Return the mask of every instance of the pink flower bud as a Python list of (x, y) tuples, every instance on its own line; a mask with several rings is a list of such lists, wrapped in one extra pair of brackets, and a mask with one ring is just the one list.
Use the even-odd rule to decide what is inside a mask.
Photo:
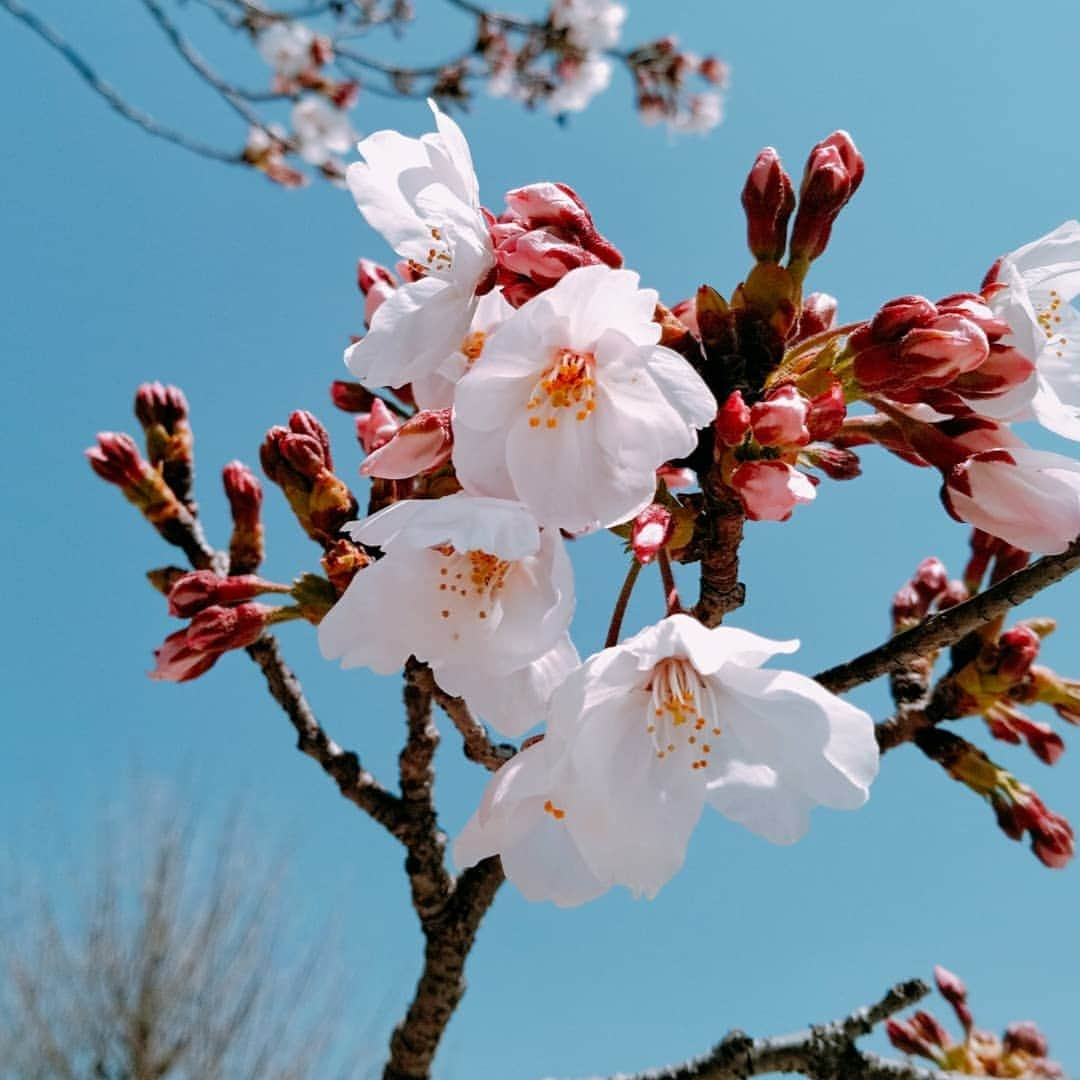
[(345, 412), (352, 413), (362, 413), (370, 410), (375, 399), (375, 395), (361, 384), (349, 381), (340, 380), (332, 382), (330, 389), (331, 400), (335, 406)]
[(747, 217), (749, 249), (758, 261), (779, 262), (783, 257), (786, 247), (788, 222), (796, 204), (792, 182), (781, 164), (779, 155), (773, 147), (766, 147), (758, 155), (746, 181), (742, 194), (742, 204)]
[(1008, 335), (1012, 332), (1008, 322), (994, 315), (982, 296), (974, 293), (953, 294), (938, 301), (936, 305), (938, 312), (942, 314), (949, 313), (960, 314), (980, 327), (990, 340), (994, 340)]
[(970, 595), (963, 581), (957, 580), (951, 580), (938, 598), (937, 605), (939, 611), (943, 611), (967, 600)]
[(1039, 635), (1031, 628), (1023, 624), (1018, 624), (1003, 633), (998, 639), (999, 655), (996, 671), (1006, 677), (1018, 681), (1026, 675), (1038, 656), (1041, 642)]
[(1068, 820), (1047, 810), (1037, 829), (1032, 829), (1032, 850), (1042, 863), (1051, 868), (1064, 868), (1075, 854), (1075, 839), (1073, 830)]
[(176, 617), (188, 618), (193, 616), (206, 607), (217, 605), (230, 605), (249, 600), (265, 592), (289, 592), (289, 586), (279, 585), (250, 574), (240, 574), (222, 578), (212, 571), (204, 570), (185, 574), (173, 584), (168, 594), (169, 614)]
[(452, 411), (448, 408), (440, 410), (425, 410), (408, 419), (387, 442), (371, 453), (361, 466), (360, 473), (365, 476), (389, 479), (405, 479), (439, 468), (450, 459), (453, 447), (453, 438), (450, 421)]
[(187, 641), (187, 629), (176, 632), (168, 636), (160, 647), (154, 652), (155, 668), (150, 674), (151, 678), (161, 681), (183, 682), (195, 679), (212, 667), (221, 654), (215, 651), (208, 652), (192, 648)]
[(1012, 1023), (1007, 1027), (1003, 1041), (1003, 1047), (1007, 1053), (1022, 1052), (1036, 1058), (1045, 1058), (1049, 1052), (1048, 1041), (1033, 1021), (1021, 1021)]
[(312, 413), (306, 410), (296, 410), (289, 417), (289, 427), (292, 432), (313, 438), (319, 443), (326, 468), (332, 471), (333, 465), (329, 435), (325, 428)]
[(729, 68), (724, 62), (715, 57), (710, 56), (703, 59), (698, 68), (699, 73), (705, 80), (714, 85), (725, 87), (729, 80)]
[(988, 359), (976, 369), (962, 374), (953, 381), (951, 389), (966, 398), (977, 399), (997, 397), (1027, 382), (1035, 373), (1035, 363), (1017, 349), (997, 343), (991, 343)]
[(967, 996), (967, 990), (965, 985), (959, 977), (941, 965), (934, 967), (934, 978), (940, 992), (953, 1008), (966, 1031), (970, 1031), (972, 1026), (972, 1017), (966, 1006)]
[(904, 584), (894, 595), (891, 608), (892, 623), (894, 631), (898, 631), (906, 629), (922, 620), (927, 612), (925, 600), (910, 581)]
[(935, 557), (927, 557), (919, 565), (912, 579), (912, 583), (915, 588), (924, 599), (928, 610), (930, 605), (946, 587), (948, 579), (946, 569), (943, 563)]
[(861, 182), (865, 167), (861, 156), (847, 132), (837, 131), (814, 147), (808, 159), (801, 186), (798, 207), (792, 232), (790, 251), (796, 261), (809, 262), (821, 255), (828, 243), (833, 222)]
[(631, 548), (640, 565), (646, 565), (651, 562), (671, 538), (674, 530), (674, 517), (668, 509), (658, 504), (651, 504), (634, 519), (631, 537)]
[(714, 425), (717, 436), (725, 445), (732, 446), (740, 444), (750, 428), (751, 410), (744, 402), (741, 392), (737, 390), (732, 392), (721, 406), (714, 421)]
[(218, 652), (245, 647), (257, 640), (267, 623), (268, 617), (278, 609), (264, 604), (249, 602), (234, 607), (216, 606), (205, 608), (194, 616), (186, 633), (188, 647), (199, 651), (214, 651)]
[(811, 437), (816, 440), (828, 440), (839, 431), (846, 417), (847, 409), (843, 388), (839, 381), (833, 381), (829, 389), (816, 397), (810, 400), (806, 421), (806, 425)]
[(836, 324), (838, 305), (837, 299), (829, 294), (821, 292), (816, 292), (809, 295), (804, 299), (798, 327), (797, 342), (830, 329)]
[(738, 493), (742, 501), (748, 518), (752, 520), (764, 520), (783, 521), (789, 519), (796, 505), (812, 501), (816, 495), (814, 485), (808, 477), (785, 462), (779, 461), (754, 461), (744, 463), (737, 468), (731, 477), (731, 485)]
[(909, 1022), (912, 1030), (927, 1043), (932, 1046), (943, 1048), (950, 1046), (952, 1041), (944, 1027), (937, 1019), (923, 1010), (919, 1010), (914, 1013)]
[(371, 454), (390, 441), (401, 425), (401, 420), (396, 417), (380, 398), (375, 398), (371, 404), (370, 412), (362, 413), (356, 418), (357, 437), (366, 454)]
[(751, 409), (751, 424), (754, 436), (762, 446), (803, 446), (811, 439), (806, 424), (809, 408), (808, 400), (792, 386), (783, 386), (769, 394), (766, 399), (753, 405)]
[(931, 1045), (916, 1031), (911, 1023), (888, 1019), (885, 1025), (887, 1036), (894, 1047), (902, 1053), (915, 1056), (920, 1056), (933, 1059), (934, 1055)]
[(188, 403), (182, 391), (177, 387), (156, 382), (142, 384), (137, 390), (135, 398), (135, 415), (144, 429), (159, 424), (170, 433), (174, 432), (178, 425), (187, 422), (189, 415)]
[(392, 273), (385, 267), (371, 260), (362, 257), (358, 262), (357, 273), (357, 281), (358, 287), (365, 297), (364, 320), (366, 326), (370, 327), (374, 314), (381, 305), (397, 287), (397, 282)]
[(97, 446), (85, 451), (85, 455), (96, 474), (103, 479), (124, 488), (129, 488), (141, 482), (150, 470), (150, 466), (141, 456), (133, 439), (125, 433), (104, 432), (97, 435)]
[(928, 324), (938, 313), (935, 305), (924, 297), (914, 295), (900, 297), (885, 304), (872, 319), (869, 329), (872, 339), (879, 342), (888, 342), (897, 341), (911, 330)]
[(802, 456), (808, 464), (820, 470), (831, 479), (841, 481), (857, 478), (861, 473), (861, 464), (857, 455), (849, 449), (814, 443), (808, 446), (804, 451)]
[(937, 316), (926, 324), (909, 331), (900, 342), (898, 355), (901, 363), (913, 369), (911, 381), (920, 386), (945, 386), (958, 376), (977, 368), (989, 358), (989, 344), (985, 334), (977, 325), (962, 315), (945, 314)]
[(236, 459), (224, 467), (222, 476), (224, 488), (234, 521), (257, 521), (260, 513), (263, 495), (261, 483), (249, 467)]

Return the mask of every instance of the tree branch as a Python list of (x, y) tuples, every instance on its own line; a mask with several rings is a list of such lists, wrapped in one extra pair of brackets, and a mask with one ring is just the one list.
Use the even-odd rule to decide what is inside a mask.
[(365, 770), (354, 752), (343, 750), (321, 727), (304, 695), (299, 681), (283, 660), (276, 638), (269, 634), (265, 634), (245, 650), (263, 672), (271, 695), (282, 708), (297, 731), (297, 748), (320, 764), (324, 771), (335, 780), (342, 795), (402, 841), (405, 828), (405, 817), (402, 800), (384, 789), (372, 774)]
[(610, 1080), (742, 1080), (775, 1072), (798, 1073), (821, 1080), (941, 1080), (949, 1074), (903, 1062), (890, 1061), (858, 1049), (854, 1042), (884, 1020), (919, 1001), (929, 993), (929, 987), (918, 979), (894, 986), (877, 1004), (859, 1009), (843, 1019), (787, 1035), (772, 1038), (754, 1039), (738, 1031), (731, 1032), (707, 1054), (679, 1065), (635, 1074), (619, 1074)]
[(745, 587), (738, 579), (738, 552), (742, 539), (745, 516), (739, 499), (717, 479), (708, 479), (703, 486), (705, 497), (705, 512), (701, 517), (698, 528), (704, 534), (695, 538), (695, 546), (700, 545), (700, 586), (699, 599), (693, 613), (705, 626), (714, 627), (720, 623), (725, 615), (741, 606), (745, 599)]
[(106, 101), (115, 112), (150, 135), (164, 140), (205, 158), (229, 164), (243, 164), (243, 156), (241, 152), (226, 151), (202, 142), (157, 122), (153, 117), (127, 103), (113, 87), (98, 76), (86, 61), (59, 33), (16, 0), (0, 0), (0, 5), (35, 33), (62, 56), (92, 90)]
[(439, 687), (429, 667), (420, 664), (415, 676), (419, 685), (423, 686), (451, 721), (462, 736), (464, 753), (467, 759), (476, 763), (493, 772), (515, 755), (516, 749), (508, 743), (494, 744), (485, 727), (472, 713), (464, 699), (450, 695)]
[(945, 648), (1080, 568), (1080, 540), (1076, 540), (1064, 553), (1044, 557), (1010, 576), (998, 584), (962, 603), (928, 618), (913, 628), (896, 635), (887, 642), (847, 662), (821, 672), (815, 676), (818, 682), (834, 693), (841, 693), (873, 680), (895, 668), (901, 668), (919, 660), (925, 653)]

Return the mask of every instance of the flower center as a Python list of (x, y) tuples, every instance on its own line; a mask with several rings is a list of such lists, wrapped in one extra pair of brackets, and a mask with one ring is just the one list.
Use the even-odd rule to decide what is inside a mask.
[(486, 552), (474, 550), (462, 553), (449, 546), (435, 548), (446, 560), (446, 564), (439, 568), (438, 589), (441, 601), (440, 616), (444, 619), (451, 619), (467, 614), (469, 618), (486, 619), (502, 588), (512, 564)]
[(535, 413), (529, 420), (529, 427), (535, 429), (554, 429), (558, 427), (560, 410), (572, 410), (576, 421), (585, 421), (595, 408), (595, 357), (590, 353), (580, 353), (564, 348), (555, 351), (553, 360), (534, 388), (526, 407)]
[(408, 263), (410, 269), (420, 277), (433, 273), (446, 272), (451, 271), (453, 264), (453, 258), (448, 244), (439, 228), (429, 225), (428, 230), (431, 240), (431, 245), (423, 262), (409, 258)]
[(1045, 306), (1040, 306), (1036, 311), (1036, 319), (1047, 340), (1047, 344), (1054, 346), (1058, 358), (1063, 357), (1065, 347), (1068, 343), (1068, 339), (1060, 332), (1060, 325), (1063, 319), (1060, 313), (1063, 301), (1057, 290), (1050, 290), (1048, 300)]
[(678, 756), (688, 760), (692, 770), (704, 769), (712, 752), (710, 739), (722, 735), (712, 688), (687, 659), (669, 658), (657, 664), (645, 689), (652, 692), (645, 718), (645, 727), (659, 760)]
[(466, 359), (467, 367), (470, 368), (481, 355), (486, 339), (486, 333), (482, 331), (476, 331), (469, 334), (461, 345), (460, 350)]

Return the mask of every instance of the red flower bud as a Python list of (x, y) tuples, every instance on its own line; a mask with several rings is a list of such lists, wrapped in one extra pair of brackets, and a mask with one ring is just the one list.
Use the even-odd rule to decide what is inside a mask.
[(800, 341), (830, 329), (836, 324), (838, 305), (836, 298), (827, 293), (815, 292), (805, 297), (800, 317), (796, 341)]
[(1018, 624), (1003, 633), (998, 640), (999, 656), (996, 671), (1006, 677), (1019, 681), (1027, 674), (1039, 653), (1041, 639), (1033, 629), (1023, 624)]
[(742, 204), (747, 217), (748, 229), (748, 247), (758, 261), (778, 262), (782, 259), (786, 248), (788, 223), (795, 206), (793, 185), (774, 148), (766, 147), (759, 154), (749, 174), (742, 193)]
[(205, 651), (194, 648), (187, 642), (187, 629), (170, 634), (158, 649), (154, 651), (155, 668), (150, 674), (151, 678), (161, 681), (183, 682), (193, 680), (211, 668), (222, 654), (217, 651)]
[(1045, 1058), (1049, 1051), (1048, 1041), (1033, 1021), (1021, 1021), (1012, 1023), (1007, 1027), (1003, 1041), (1003, 1047), (1007, 1053), (1023, 1052), (1036, 1058)]
[(803, 446), (811, 439), (806, 424), (809, 408), (808, 400), (792, 386), (782, 386), (768, 395), (764, 400), (754, 404), (751, 409), (751, 425), (755, 439), (763, 446)]
[(651, 504), (634, 519), (631, 537), (631, 546), (635, 556), (641, 565), (648, 565), (671, 538), (674, 530), (674, 517), (668, 509), (658, 504)]
[(888, 342), (897, 341), (910, 330), (928, 324), (937, 314), (936, 306), (924, 297), (915, 295), (901, 297), (888, 302), (878, 312), (871, 321), (869, 329), (872, 339), (879, 342)]
[(349, 381), (339, 380), (332, 382), (330, 389), (331, 400), (336, 407), (347, 413), (364, 413), (370, 410), (375, 399), (375, 395), (361, 384)]
[(840, 430), (847, 412), (843, 388), (839, 381), (834, 380), (829, 389), (811, 400), (806, 419), (806, 425), (812, 439), (819, 440), (828, 440)]
[(725, 445), (734, 446), (742, 442), (750, 428), (751, 410), (744, 402), (741, 392), (737, 390), (732, 392), (721, 406), (714, 421), (714, 425), (717, 436)]
[(186, 633), (188, 647), (200, 651), (223, 651), (245, 647), (257, 640), (267, 623), (269, 616), (277, 610), (273, 606), (253, 603), (244, 603), (234, 607), (214, 606), (203, 609), (194, 616)]

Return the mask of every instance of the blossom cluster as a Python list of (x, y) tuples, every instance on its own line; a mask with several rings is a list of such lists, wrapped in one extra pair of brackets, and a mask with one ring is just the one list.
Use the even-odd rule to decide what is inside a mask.
[[(479, 10), (473, 45), (458, 58), (435, 68), (410, 68), (386, 64), (353, 50), (349, 33), (322, 32), (292, 14), (251, 8), (243, 20), (258, 53), (272, 71), (270, 94), (291, 99), (288, 127), (273, 122), (252, 126), (242, 159), (281, 186), (300, 187), (308, 176), (288, 160), (295, 156), (335, 183), (343, 180), (346, 156), (359, 138), (349, 117), (368, 79), (376, 74), (388, 79), (389, 92), (414, 97), (419, 83), (442, 104), (468, 104), (474, 82), (483, 81), (488, 95), (513, 99), (531, 107), (542, 105), (558, 119), (583, 110), (610, 85), (617, 62), (626, 67), (634, 86), (636, 107), (644, 123), (666, 122), (673, 131), (705, 133), (721, 122), (728, 71), (723, 61), (682, 50), (671, 36), (625, 51), (618, 47), (628, 8), (611, 0), (554, 0), (543, 18), (535, 22)], [(399, 26), (415, 17), (411, 5), (398, 0), (388, 10), (364, 13), (364, 26), (384, 23)]]
[(956, 1041), (933, 1015), (923, 1010), (916, 1011), (909, 1019), (901, 1021), (891, 1019), (886, 1022), (886, 1031), (893, 1046), (904, 1053), (929, 1060), (937, 1067), (951, 1074), (1013, 1078), (1062, 1078), (1065, 1074), (1061, 1066), (1048, 1058), (1049, 1048), (1046, 1037), (1033, 1021), (1020, 1021), (1009, 1024), (1002, 1037), (976, 1027), (968, 1001), (968, 992), (963, 980), (941, 966), (934, 969), (935, 981), (940, 992), (952, 1009), (963, 1030), (963, 1038)]
[[(392, 244), (401, 260), (395, 273), (365, 261), (358, 272), (369, 332), (346, 350), (346, 364), (368, 390), (388, 390), (418, 410), (402, 423), (379, 398), (357, 418), (366, 475), (394, 482), (389, 505), (343, 530), (377, 560), (359, 572), (318, 630), (323, 653), (348, 665), (393, 672), (411, 655), (428, 663), (439, 683), (507, 736), (544, 728), (496, 776), (454, 849), (462, 866), (498, 852), (511, 879), (531, 898), (578, 904), (619, 883), (651, 897), (681, 865), (691, 831), (707, 804), (778, 844), (799, 839), (815, 804), (850, 810), (864, 803), (879, 760), (870, 718), (802, 675), (761, 665), (798, 647), (728, 627), (707, 628), (672, 602), (665, 619), (581, 662), (569, 635), (575, 585), (563, 538), (632, 524), (634, 549), (644, 562), (666, 554), (674, 533), (672, 512), (656, 502), (675, 464), (693, 455), (718, 416), (715, 396), (687, 357), (663, 344), (657, 292), (643, 288), (572, 188), (544, 182), (510, 191), (501, 218), (483, 210), (467, 144), (456, 124), (435, 108), (437, 131), (415, 140), (387, 130), (364, 139), (346, 180), (365, 218)], [(369, 631), (371, 611), (395, 611), (376, 636)]]

